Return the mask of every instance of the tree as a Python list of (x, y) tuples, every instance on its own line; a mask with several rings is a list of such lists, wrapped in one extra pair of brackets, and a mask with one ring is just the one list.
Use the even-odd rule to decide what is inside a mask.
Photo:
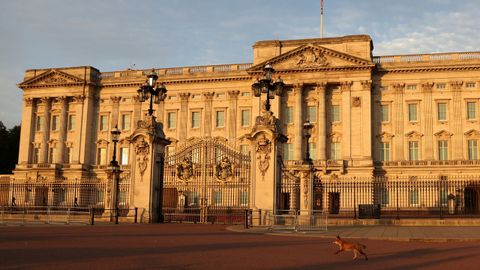
[(20, 136), (20, 126), (15, 126), (8, 131), (4, 124), (0, 120), (0, 174), (10, 174), (15, 167), (18, 160), (18, 156)]

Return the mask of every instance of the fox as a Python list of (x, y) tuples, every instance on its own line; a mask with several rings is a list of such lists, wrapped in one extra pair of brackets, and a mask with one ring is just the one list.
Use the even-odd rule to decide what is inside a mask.
[(358, 243), (349, 243), (341, 239), (339, 235), (338, 235), (333, 243), (339, 246), (339, 250), (334, 254), (337, 254), (343, 251), (349, 251), (347, 250), (353, 251), (354, 255), (353, 259), (355, 260), (357, 258), (358, 254), (362, 254), (365, 258), (365, 260), (368, 260), (368, 257), (366, 253), (364, 253), (363, 249), (366, 249), (366, 246), (362, 244)]

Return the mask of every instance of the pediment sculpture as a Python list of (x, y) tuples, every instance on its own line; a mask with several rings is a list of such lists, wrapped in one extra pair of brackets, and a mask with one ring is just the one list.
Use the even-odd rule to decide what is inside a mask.
[(305, 68), (312, 67), (319, 67), (326, 66), (328, 65), (327, 58), (324, 53), (323, 51), (311, 49), (310, 50), (306, 50), (300, 53), (298, 57), (297, 58), (295, 66)]

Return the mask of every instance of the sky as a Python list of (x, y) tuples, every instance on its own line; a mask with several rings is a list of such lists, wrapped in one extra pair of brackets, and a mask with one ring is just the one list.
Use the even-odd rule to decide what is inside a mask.
[[(22, 81), (26, 69), (78, 66), (92, 66), (102, 71), (124, 70), (128, 68), (139, 69), (253, 62), (252, 45), (258, 40), (315, 38), (320, 36), (320, 0), (99, 0), (0, 0), (0, 120), (9, 128), (21, 123), (22, 91), (16, 85)], [(324, 37), (330, 37), (360, 34), (370, 34), (374, 44), (374, 55), (405, 54), (462, 51), (480, 51), (480, 0), (324, 0)]]

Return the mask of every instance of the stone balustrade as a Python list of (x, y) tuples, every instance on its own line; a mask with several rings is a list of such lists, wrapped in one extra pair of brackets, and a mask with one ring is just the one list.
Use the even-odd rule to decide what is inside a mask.
[(373, 59), (374, 63), (379, 64), (400, 63), (419, 62), (442, 61), (461, 60), (480, 59), (480, 52), (459, 52), (457, 53), (447, 53), (425, 54), (399, 55), (381, 56), (374, 56)]

